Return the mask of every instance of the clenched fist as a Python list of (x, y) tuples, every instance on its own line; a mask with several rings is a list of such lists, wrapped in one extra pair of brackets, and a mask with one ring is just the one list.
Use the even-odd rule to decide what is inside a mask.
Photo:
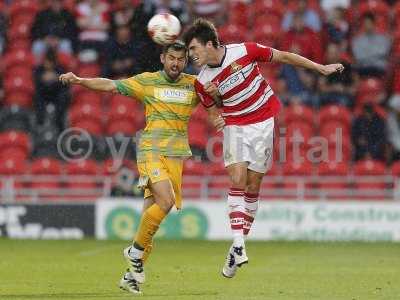
[(341, 64), (331, 64), (327, 65), (321, 65), (320, 69), (319, 67), (319, 72), (324, 75), (327, 76), (331, 74), (336, 72), (340, 72), (340, 73), (344, 70), (344, 66)]
[(80, 78), (77, 76), (72, 72), (68, 72), (68, 73), (63, 74), (59, 76), (59, 80), (64, 84), (74, 84), (79, 83), (81, 78)]

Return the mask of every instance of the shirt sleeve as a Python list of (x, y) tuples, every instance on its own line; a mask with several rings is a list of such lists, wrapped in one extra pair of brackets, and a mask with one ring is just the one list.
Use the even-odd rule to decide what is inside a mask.
[(261, 62), (269, 62), (271, 61), (273, 56), (273, 52), (272, 48), (256, 43), (251, 42), (249, 43), (244, 43), (245, 47), (246, 47), (247, 53), (254, 61)]
[(140, 82), (140, 75), (137, 75), (126, 79), (118, 80), (113, 80), (116, 85), (118, 92), (123, 95), (135, 98), (141, 101), (143, 100), (144, 96), (144, 87)]
[(207, 93), (205, 91), (202, 84), (197, 80), (196, 79), (194, 84), (196, 93), (198, 96), (202, 104), (207, 108), (208, 108), (214, 105), (215, 103), (213, 98)]

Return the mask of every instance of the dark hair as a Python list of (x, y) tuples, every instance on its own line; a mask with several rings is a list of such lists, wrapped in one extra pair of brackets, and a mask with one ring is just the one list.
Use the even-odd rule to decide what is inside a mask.
[(171, 49), (175, 51), (181, 51), (185, 52), (186, 55), (188, 51), (188, 50), (186, 46), (182, 41), (178, 40), (177, 39), (174, 43), (163, 46), (162, 53), (165, 54)]
[(363, 17), (364, 22), (365, 20), (369, 20), (374, 23), (375, 23), (376, 17), (375, 19), (375, 15), (371, 12), (368, 12), (364, 14)]
[(213, 23), (204, 19), (200, 18), (195, 20), (193, 24), (183, 35), (183, 40), (187, 46), (195, 37), (201, 44), (205, 45), (210, 40), (216, 49), (219, 45), (218, 33)]

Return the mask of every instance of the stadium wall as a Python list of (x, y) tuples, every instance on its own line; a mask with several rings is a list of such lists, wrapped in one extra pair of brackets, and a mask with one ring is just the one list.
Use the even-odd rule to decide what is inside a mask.
[[(400, 205), (392, 202), (383, 203), (378, 201), (358, 202), (307, 202), (270, 201), (261, 203), (256, 221), (251, 231), (250, 238), (256, 240), (284, 240), (288, 241), (297, 240), (320, 241), (400, 241)], [(0, 236), (23, 239), (82, 239), (86, 237), (95, 237), (99, 239), (119, 239), (130, 240), (138, 226), (142, 204), (140, 199), (114, 199), (102, 199), (92, 204), (63, 205), (57, 204), (8, 204), (0, 205)], [(194, 239), (227, 240), (231, 238), (225, 204), (221, 202), (199, 201), (186, 201), (183, 210), (172, 212), (162, 225), (156, 237), (167, 239)]]

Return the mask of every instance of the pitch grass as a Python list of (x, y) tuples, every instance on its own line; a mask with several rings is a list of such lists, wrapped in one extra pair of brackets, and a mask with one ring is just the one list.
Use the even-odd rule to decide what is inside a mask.
[[(245, 299), (294, 299), (298, 300), (319, 299), (327, 300), (334, 299), (362, 300), (371, 299), (400, 299), (400, 244), (332, 243), (287, 243), (249, 242), (247, 247), (251, 263), (240, 269), (235, 279), (225, 279), (220, 274), (221, 265), (229, 244), (225, 242), (179, 241), (157, 241), (153, 254), (146, 266), (147, 282), (142, 285), (143, 294), (140, 299)], [(121, 253), (123, 248), (128, 243), (117, 241), (15, 241), (0, 238), (0, 300), (54, 299), (116, 299), (121, 300), (134, 298), (135, 296), (119, 290), (117, 284), (125, 266)]]

